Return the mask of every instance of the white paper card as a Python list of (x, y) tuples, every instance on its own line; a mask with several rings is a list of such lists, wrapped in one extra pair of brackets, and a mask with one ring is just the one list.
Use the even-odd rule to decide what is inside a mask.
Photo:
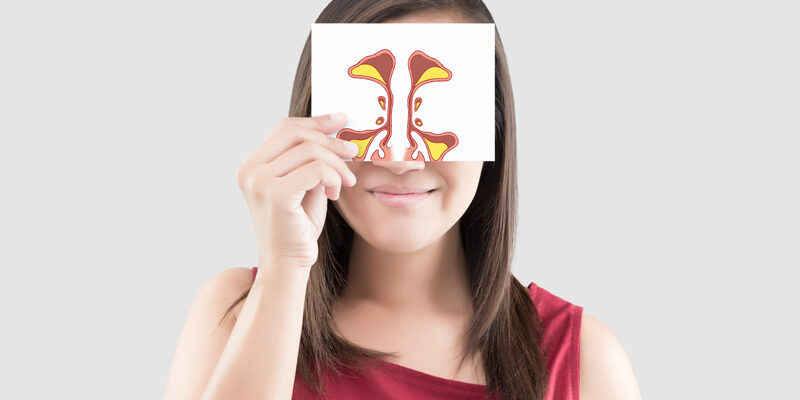
[(360, 151), (353, 161), (397, 161), (410, 160), (443, 161), (494, 160), (495, 112), (495, 76), (494, 72), (495, 28), (493, 23), (314, 23), (312, 27), (311, 116), (340, 112), (346, 113), (347, 122), (339, 132), (330, 135), (359, 144)]

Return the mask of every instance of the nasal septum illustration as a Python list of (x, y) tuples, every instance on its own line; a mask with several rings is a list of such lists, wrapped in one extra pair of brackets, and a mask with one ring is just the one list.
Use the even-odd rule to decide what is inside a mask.
[[(392, 52), (387, 49), (383, 49), (363, 58), (347, 70), (348, 75), (353, 78), (370, 80), (381, 85), (386, 93), (386, 97), (380, 95), (377, 100), (382, 110), (386, 111), (386, 116), (379, 116), (374, 123), (379, 127), (359, 131), (346, 128), (341, 130), (336, 136), (341, 139), (351, 141), (359, 146), (358, 154), (352, 159), (356, 161), (377, 161), (427, 160), (421, 151), (417, 151), (419, 142), (424, 143), (428, 161), (443, 161), (446, 154), (458, 145), (458, 136), (452, 132), (435, 133), (422, 130), (423, 122), (420, 118), (415, 118), (413, 114), (420, 109), (423, 101), (421, 97), (414, 98), (415, 93), (422, 85), (434, 82), (450, 81), (452, 73), (437, 60), (417, 49), (409, 56), (408, 66), (411, 82), (411, 88), (407, 98), (407, 138), (410, 148), (403, 148), (393, 152), (389, 145), (392, 132), (392, 109), (394, 102), (391, 81), (395, 66), (395, 58)], [(386, 134), (379, 143), (380, 150), (374, 149), (371, 154), (367, 154), (374, 139), (384, 130)]]

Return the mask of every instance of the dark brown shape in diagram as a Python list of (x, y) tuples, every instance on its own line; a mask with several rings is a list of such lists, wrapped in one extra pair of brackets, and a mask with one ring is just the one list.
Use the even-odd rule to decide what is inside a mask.
[[(388, 143), (392, 133), (391, 111), (394, 101), (391, 85), (391, 79), (395, 65), (395, 56), (387, 49), (383, 49), (362, 59), (348, 69), (348, 76), (355, 78), (371, 80), (381, 85), (387, 93), (388, 100), (382, 96), (377, 97), (381, 109), (386, 111), (386, 118), (380, 116), (376, 121), (378, 128), (358, 131), (347, 128), (343, 129), (337, 134), (337, 138), (350, 141), (359, 146), (359, 152), (352, 160), (362, 161), (369, 157), (366, 153), (375, 137), (382, 131), (387, 131), (386, 136), (378, 143), (384, 154), (382, 158), (376, 149), (369, 158), (371, 161), (389, 159), (391, 153)], [(458, 138), (452, 131), (438, 134), (421, 130), (417, 128), (423, 124), (419, 118), (413, 118), (413, 113), (418, 110), (422, 102), (420, 97), (414, 98), (415, 91), (426, 83), (451, 80), (452, 73), (437, 60), (416, 49), (408, 59), (408, 66), (412, 84), (407, 100), (408, 111), (406, 136), (411, 147), (405, 150), (401, 160), (425, 160), (419, 153), (416, 158), (411, 158), (418, 146), (417, 141), (412, 138), (412, 132), (416, 132), (424, 141), (430, 160), (435, 161), (443, 160), (444, 155), (458, 145)]]

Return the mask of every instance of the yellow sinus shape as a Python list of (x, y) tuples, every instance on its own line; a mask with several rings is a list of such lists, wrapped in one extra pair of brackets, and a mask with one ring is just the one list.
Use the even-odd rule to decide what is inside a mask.
[(386, 83), (376, 68), (371, 65), (366, 64), (362, 64), (352, 69), (351, 72), (353, 75), (369, 77), (376, 79), (386, 84)]
[(438, 160), (443, 152), (447, 149), (447, 145), (442, 143), (434, 143), (423, 137), (427, 145), (431, 156), (433, 160)]
[(431, 67), (424, 72), (417, 82), (416, 85), (420, 84), (422, 82), (433, 79), (445, 79), (449, 77), (449, 75), (446, 71), (441, 68), (437, 67)]
[(370, 140), (370, 138), (366, 138), (368, 139), (359, 140), (355, 139), (349, 140), (354, 143), (358, 146), (359, 149), (357, 154), (356, 157), (362, 157), (366, 151), (366, 147)]

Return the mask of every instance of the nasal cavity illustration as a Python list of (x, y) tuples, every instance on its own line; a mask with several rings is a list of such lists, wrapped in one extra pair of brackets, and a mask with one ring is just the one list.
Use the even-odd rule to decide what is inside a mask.
[[(435, 133), (422, 130), (423, 122), (420, 118), (415, 118), (413, 114), (421, 108), (423, 98), (414, 96), (418, 88), (427, 83), (451, 80), (452, 73), (437, 60), (417, 49), (409, 56), (408, 65), (411, 82), (411, 88), (407, 98), (407, 128), (406, 135), (410, 148), (404, 148), (395, 154), (403, 155), (398, 159), (392, 159), (389, 143), (392, 133), (392, 111), (394, 102), (391, 81), (395, 66), (395, 56), (386, 48), (362, 59), (348, 69), (348, 75), (353, 78), (370, 80), (381, 85), (387, 96), (378, 96), (377, 101), (385, 115), (378, 116), (375, 121), (377, 128), (357, 131), (349, 128), (343, 129), (337, 134), (337, 138), (350, 141), (358, 145), (359, 151), (353, 160), (362, 161), (368, 158), (372, 161), (389, 160), (395, 161), (410, 160), (426, 160), (421, 152), (417, 151), (418, 142), (424, 143), (429, 161), (443, 161), (445, 155), (458, 145), (458, 138), (454, 132)], [(380, 152), (376, 148), (370, 156), (367, 152), (373, 140), (383, 131), (387, 133), (379, 143)]]

